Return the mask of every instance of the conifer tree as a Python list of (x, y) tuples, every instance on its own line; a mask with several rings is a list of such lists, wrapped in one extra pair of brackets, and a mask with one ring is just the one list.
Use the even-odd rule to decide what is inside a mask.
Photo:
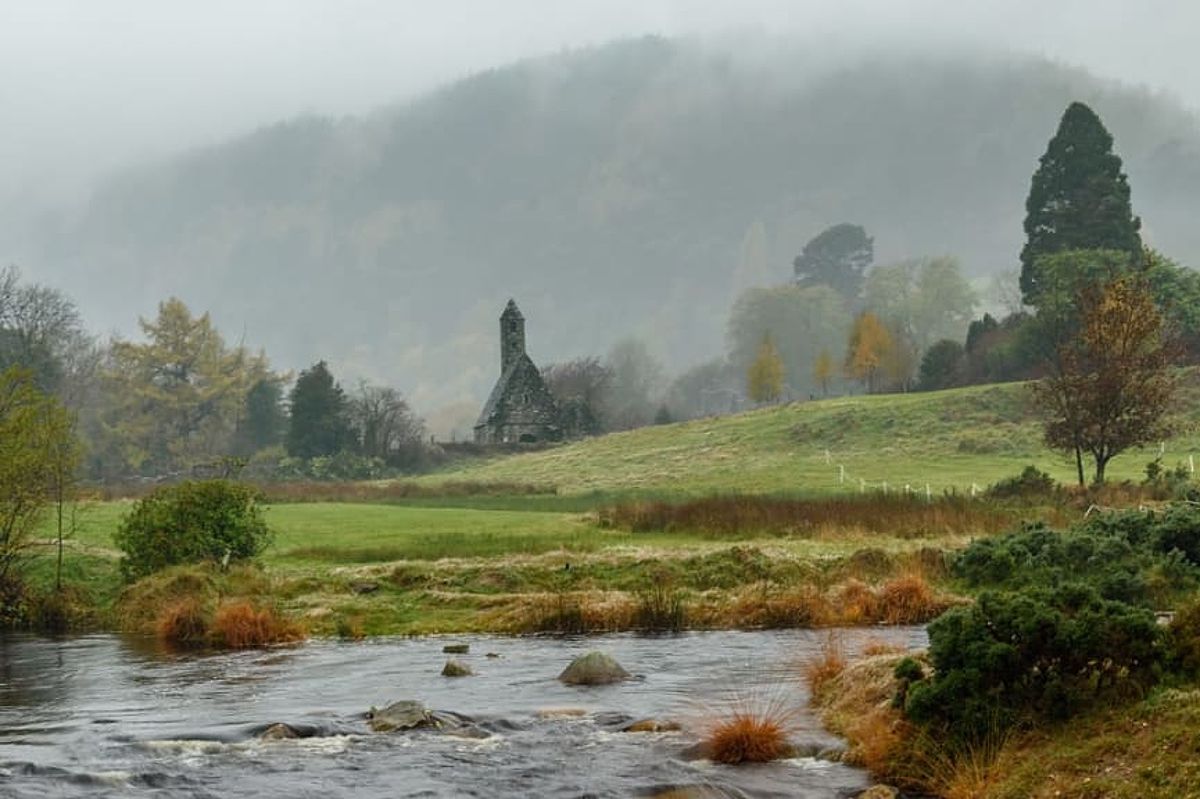
[(1132, 214), (1129, 186), (1120, 159), (1113, 151), (1113, 139), (1093, 110), (1082, 103), (1074, 102), (1068, 107), (1033, 176), (1027, 201), (1024, 228), (1027, 240), (1021, 254), (1020, 286), (1025, 303), (1035, 305), (1039, 293), (1038, 260), (1044, 256), (1068, 250), (1095, 249), (1116, 250), (1129, 253), (1131, 261), (1141, 252), (1140, 220)]
[(288, 453), (294, 457), (309, 458), (336, 454), (351, 443), (351, 438), (348, 414), (348, 403), (343, 390), (335, 381), (325, 362), (320, 361), (309, 369), (301, 372), (289, 396), (291, 412), (286, 445)]

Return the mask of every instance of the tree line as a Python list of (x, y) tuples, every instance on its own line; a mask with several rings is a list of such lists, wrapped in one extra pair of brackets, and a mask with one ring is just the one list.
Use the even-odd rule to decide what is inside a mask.
[(104, 343), (84, 331), (76, 305), (60, 291), (22, 281), (16, 267), (0, 269), (0, 369), (10, 390), (36, 391), (69, 415), (71, 431), (80, 441), (81, 475), (92, 480), (112, 481), (161, 477), (252, 466), (260, 476), (369, 476), (419, 467), (427, 455), (424, 426), (397, 388), (361, 383), (348, 393), (336, 382), (324, 360), (294, 376), (274, 369), (265, 354), (226, 341), (207, 313), (196, 315), (176, 297), (161, 302), (156, 317), (139, 319), (140, 341), (117, 338)]

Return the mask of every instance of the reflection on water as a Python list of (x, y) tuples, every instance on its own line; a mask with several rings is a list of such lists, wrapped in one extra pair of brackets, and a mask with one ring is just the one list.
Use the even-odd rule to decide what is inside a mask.
[[(571, 639), (463, 636), (476, 677), (441, 678), (444, 638), (388, 639), (358, 643), (316, 642), (288, 649), (208, 655), (163, 653), (143, 639), (96, 636), (50, 640), (19, 636), (0, 639), (0, 794), (24, 797), (117, 795), (126, 796), (521, 796), (632, 796), (674, 785), (710, 785), (715, 795), (838, 797), (866, 785), (865, 774), (842, 765), (805, 757), (766, 766), (735, 768), (685, 760), (680, 753), (696, 741), (695, 727), (731, 700), (785, 699), (799, 709), (795, 742), (822, 747), (837, 745), (804, 707), (807, 697), (800, 676), (805, 659), (817, 656), (827, 633), (809, 631), (695, 633), (668, 637), (609, 636)], [(474, 735), (369, 733), (363, 713), (398, 699), (418, 699), (433, 709), (467, 716)], [(554, 679), (571, 658), (595, 647), (613, 654), (638, 679), (602, 688), (567, 687)], [(843, 644), (852, 652), (870, 638), (919, 647), (926, 640), (920, 628), (893, 628), (843, 632)], [(621, 721), (648, 717), (677, 720), (685, 727), (680, 733), (620, 733)], [(275, 722), (287, 722), (308, 737), (260, 742), (256, 734)]]

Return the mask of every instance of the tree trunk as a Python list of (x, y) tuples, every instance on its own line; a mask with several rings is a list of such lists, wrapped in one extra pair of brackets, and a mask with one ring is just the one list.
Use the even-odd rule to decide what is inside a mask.
[(1077, 470), (1078, 482), (1081, 487), (1086, 486), (1082, 455), (1082, 448), (1076, 445), (1075, 450), (1075, 454)]
[(1106, 457), (1096, 456), (1095, 460), (1096, 464), (1095, 479), (1095, 484), (1099, 485), (1103, 484), (1105, 477), (1105, 470), (1108, 458)]

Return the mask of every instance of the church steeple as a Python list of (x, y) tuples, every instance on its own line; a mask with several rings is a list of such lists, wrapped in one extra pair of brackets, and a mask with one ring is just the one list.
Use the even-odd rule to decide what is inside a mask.
[(501, 346), (501, 374), (505, 373), (525, 352), (525, 342), (524, 319), (514, 300), (510, 299), (500, 318)]

